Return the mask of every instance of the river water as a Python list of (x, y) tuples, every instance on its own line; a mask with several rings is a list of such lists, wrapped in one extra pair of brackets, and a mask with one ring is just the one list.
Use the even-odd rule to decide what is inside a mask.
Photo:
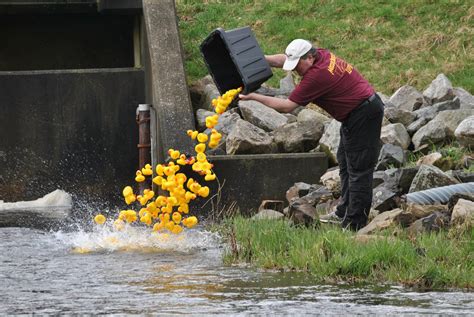
[(149, 229), (131, 228), (119, 233), (103, 228), (96, 228), (86, 232), (81, 230), (48, 232), (26, 228), (0, 228), (0, 315), (13, 314), (98, 314), (201, 315), (255, 315), (352, 314), (472, 314), (474, 310), (474, 293), (454, 291), (448, 292), (416, 292), (400, 287), (386, 286), (322, 285), (315, 283), (307, 274), (297, 273), (265, 272), (243, 267), (224, 266), (221, 259), (223, 251), (222, 243), (216, 234), (197, 229), (189, 230), (179, 236), (152, 235)]

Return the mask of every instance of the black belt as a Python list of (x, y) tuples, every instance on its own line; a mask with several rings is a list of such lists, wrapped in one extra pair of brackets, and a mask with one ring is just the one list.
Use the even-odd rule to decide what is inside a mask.
[(375, 101), (378, 96), (375, 92), (374, 94), (369, 97), (359, 104), (354, 110), (360, 109), (361, 108), (369, 104), (374, 101)]

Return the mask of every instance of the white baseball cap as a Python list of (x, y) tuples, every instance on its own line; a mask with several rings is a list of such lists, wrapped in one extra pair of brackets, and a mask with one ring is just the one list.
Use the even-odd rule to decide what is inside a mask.
[(285, 51), (286, 59), (283, 66), (283, 70), (290, 71), (294, 69), (298, 63), (301, 57), (305, 55), (312, 47), (312, 45), (309, 41), (301, 39), (295, 39), (288, 45)]

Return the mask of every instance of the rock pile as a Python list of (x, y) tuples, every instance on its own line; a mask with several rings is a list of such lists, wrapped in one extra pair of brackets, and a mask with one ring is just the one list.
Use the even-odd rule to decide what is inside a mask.
[[(423, 205), (407, 201), (406, 195), (427, 189), (463, 183), (474, 182), (474, 173), (470, 167), (474, 158), (469, 149), (474, 146), (474, 96), (460, 87), (454, 87), (444, 74), (439, 74), (423, 92), (406, 84), (389, 97), (379, 93), (386, 105), (384, 122), (381, 134), (381, 150), (374, 176), (372, 222), (360, 231), (366, 234), (397, 223), (415, 232), (426, 230), (438, 230), (447, 226), (466, 222), (472, 225), (474, 214), (474, 195), (468, 193), (464, 196), (454, 195), (447, 201), (439, 202), (435, 205)], [(321, 151), (326, 153), (332, 166), (337, 166), (336, 154), (339, 141), (340, 123), (315, 106), (301, 107), (290, 114), (281, 114), (255, 101), (237, 102), (232, 109), (222, 116), (219, 129), (224, 134), (216, 153), (227, 154), (279, 153)], [(319, 213), (332, 211), (337, 204), (340, 193), (340, 182), (337, 168), (334, 168), (321, 178), (320, 184), (297, 183), (287, 191), (287, 206), (281, 213), (297, 223), (308, 224), (316, 222)], [(207, 116), (209, 100), (219, 93), (209, 78), (204, 78), (200, 90), (200, 98), (195, 98), (196, 117), (198, 128), (207, 133), (203, 119)], [(257, 92), (286, 99), (294, 87), (293, 79), (290, 74), (280, 81), (280, 88), (263, 87)], [(464, 158), (452, 158), (439, 151), (422, 157), (435, 145), (448, 144), (453, 141), (466, 149)], [(414, 152), (421, 157), (415, 166), (405, 167), (408, 158)]]

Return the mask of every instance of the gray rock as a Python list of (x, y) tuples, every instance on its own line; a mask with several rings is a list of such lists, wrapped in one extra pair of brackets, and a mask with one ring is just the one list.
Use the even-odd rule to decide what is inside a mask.
[(295, 89), (295, 85), (293, 77), (291, 72), (288, 72), (288, 73), (285, 77), (280, 80), (280, 86), (279, 90), (280, 94), (289, 96), (288, 95)]
[(405, 208), (405, 212), (412, 214), (416, 219), (419, 219), (424, 218), (434, 213), (435, 212), (447, 212), (447, 207), (444, 205), (436, 204), (438, 205), (423, 205), (411, 203), (407, 203), (407, 205)]
[(252, 219), (259, 220), (270, 220), (279, 219), (284, 217), (284, 214), (281, 213), (277, 211), (269, 209), (263, 209), (253, 216)]
[(368, 225), (358, 231), (356, 235), (362, 235), (371, 234), (375, 232), (380, 231), (389, 227), (397, 223), (396, 217), (404, 210), (398, 208), (392, 210), (386, 211), (377, 215)]
[(440, 212), (435, 212), (428, 216), (415, 221), (416, 222), (412, 223), (408, 229), (408, 232), (412, 235), (416, 235), (425, 232), (432, 232), (432, 231), (436, 232), (447, 227), (449, 224), (449, 217), (447, 214)]
[(326, 128), (323, 135), (319, 141), (320, 147), (323, 152), (326, 153), (331, 164), (337, 164), (337, 159), (336, 155), (340, 140), (340, 129), (341, 123), (334, 118)]
[(408, 126), (415, 120), (416, 116), (413, 112), (402, 109), (395, 107), (385, 107), (384, 116), (392, 123), (400, 123), (404, 125), (404, 126)]
[(401, 167), (406, 161), (406, 156), (404, 150), (400, 146), (391, 144), (384, 144), (381, 149), (375, 169), (378, 171), (388, 169), (391, 165), (394, 167)]
[(296, 199), (289, 207), (288, 213), (290, 218), (295, 224), (300, 225), (304, 225), (308, 226), (319, 220), (318, 213), (317, 215), (316, 209), (313, 205), (297, 200)]
[(413, 111), (419, 109), (423, 102), (424, 101), (423, 96), (417, 89), (409, 85), (405, 85), (400, 88), (393, 94), (389, 100), (389, 102), (398, 108), (409, 111)]
[(381, 136), (380, 138), (384, 144), (391, 144), (399, 146), (403, 149), (406, 150), (410, 144), (410, 137), (403, 124), (399, 123), (393, 123), (395, 124), (390, 124), (381, 128)]
[(259, 102), (251, 100), (247, 101), (239, 101), (239, 107), (242, 114), (243, 118), (252, 124), (266, 131), (272, 131), (286, 124), (288, 119), (282, 114), (271, 108), (266, 106)]
[(373, 189), (380, 185), (384, 183), (384, 175), (385, 175), (384, 171), (375, 171), (373, 174), (373, 178), (372, 187)]
[(292, 123), (297, 122), (297, 117), (294, 115), (290, 113), (282, 113), (282, 115), (284, 115), (287, 119), (287, 124), (288, 124)]
[(420, 158), (415, 164), (419, 166), (424, 164), (427, 165), (433, 165), (438, 167), (435, 163), (439, 161), (443, 157), (441, 153), (437, 152), (433, 152), (435, 153), (431, 153)]
[(220, 96), (220, 94), (217, 88), (214, 84), (206, 84), (204, 87), (203, 93), (199, 104), (199, 108), (211, 111), (213, 111), (212, 102), (212, 100)]
[(397, 197), (396, 193), (388, 189), (382, 184), (373, 189), (372, 208), (381, 212), (391, 210), (398, 207), (399, 203), (399, 197)]
[(326, 173), (321, 176), (320, 180), (323, 185), (336, 196), (339, 196), (341, 192), (341, 181), (339, 173), (339, 169), (338, 168), (326, 172)]
[(273, 133), (274, 140), (277, 145), (280, 152), (286, 152), (290, 153), (301, 152), (308, 152), (316, 147), (323, 133), (324, 128), (324, 124), (316, 121), (314, 122), (297, 122), (285, 125), (275, 130)]
[(454, 224), (460, 224), (467, 223), (471, 226), (474, 222), (474, 202), (469, 200), (461, 199), (459, 199), (454, 207), (452, 211), (451, 218), (451, 223)]
[(381, 99), (383, 103), (387, 106), (388, 106), (387, 104), (389, 101), (390, 97), (389, 97), (383, 93), (381, 92), (377, 92), (377, 93)]
[(431, 106), (420, 109), (414, 112), (416, 116), (416, 120), (407, 126), (407, 130), (410, 135), (412, 135), (423, 126), (431, 120), (435, 118), (438, 113), (445, 110), (454, 110), (459, 109), (460, 105), (460, 101), (457, 97), (452, 100), (436, 103)]
[(474, 110), (446, 110), (438, 113), (435, 118), (416, 132), (411, 138), (416, 150), (425, 144), (436, 144), (446, 140), (453, 139), (455, 138), (454, 132), (461, 122), (467, 117), (474, 114)]
[(291, 204), (293, 200), (299, 198), (308, 194), (312, 186), (313, 185), (302, 182), (298, 182), (288, 189), (286, 193), (286, 197), (287, 201)]
[(421, 165), (415, 177), (414, 178), (409, 190), (409, 193), (416, 192), (423, 190), (444, 186), (451, 185), (459, 183), (457, 180), (443, 172), (443, 171), (436, 167), (431, 165)]
[(227, 137), (226, 142), (226, 152), (231, 155), (236, 154), (253, 154), (276, 153), (276, 147), (271, 136), (270, 136), (263, 130), (242, 119), (238, 119), (233, 129)]
[(454, 94), (460, 99), (460, 109), (474, 109), (474, 96), (467, 91), (460, 87), (457, 87), (452, 90), (454, 90)]
[(419, 167), (408, 167), (404, 168), (395, 168), (384, 171), (384, 187), (398, 195), (400, 195), (408, 193), (410, 187), (413, 180), (419, 169)]
[(303, 109), (299, 114), (298, 112), (297, 121), (300, 122), (319, 122), (324, 124), (329, 124), (331, 121), (331, 119), (324, 115), (313, 110), (306, 108), (307, 109)]
[(206, 124), (205, 119), (209, 116), (215, 115), (215, 112), (212, 112), (208, 110), (202, 109), (198, 109), (196, 112), (196, 120), (197, 126), (199, 131), (203, 131), (206, 130)]
[(433, 102), (430, 103), (434, 104), (434, 103), (452, 99), (455, 97), (453, 88), (451, 83), (445, 75), (441, 73), (436, 78), (422, 94), (426, 97)]
[(472, 115), (461, 121), (461, 122), (456, 129), (454, 133), (456, 138), (459, 143), (460, 144), (466, 147), (474, 148), (474, 115)]
[(235, 126), (236, 124), (241, 118), (237, 113), (229, 111), (225, 111), (222, 115), (219, 116), (218, 124), (214, 128), (225, 135), (229, 135)]

